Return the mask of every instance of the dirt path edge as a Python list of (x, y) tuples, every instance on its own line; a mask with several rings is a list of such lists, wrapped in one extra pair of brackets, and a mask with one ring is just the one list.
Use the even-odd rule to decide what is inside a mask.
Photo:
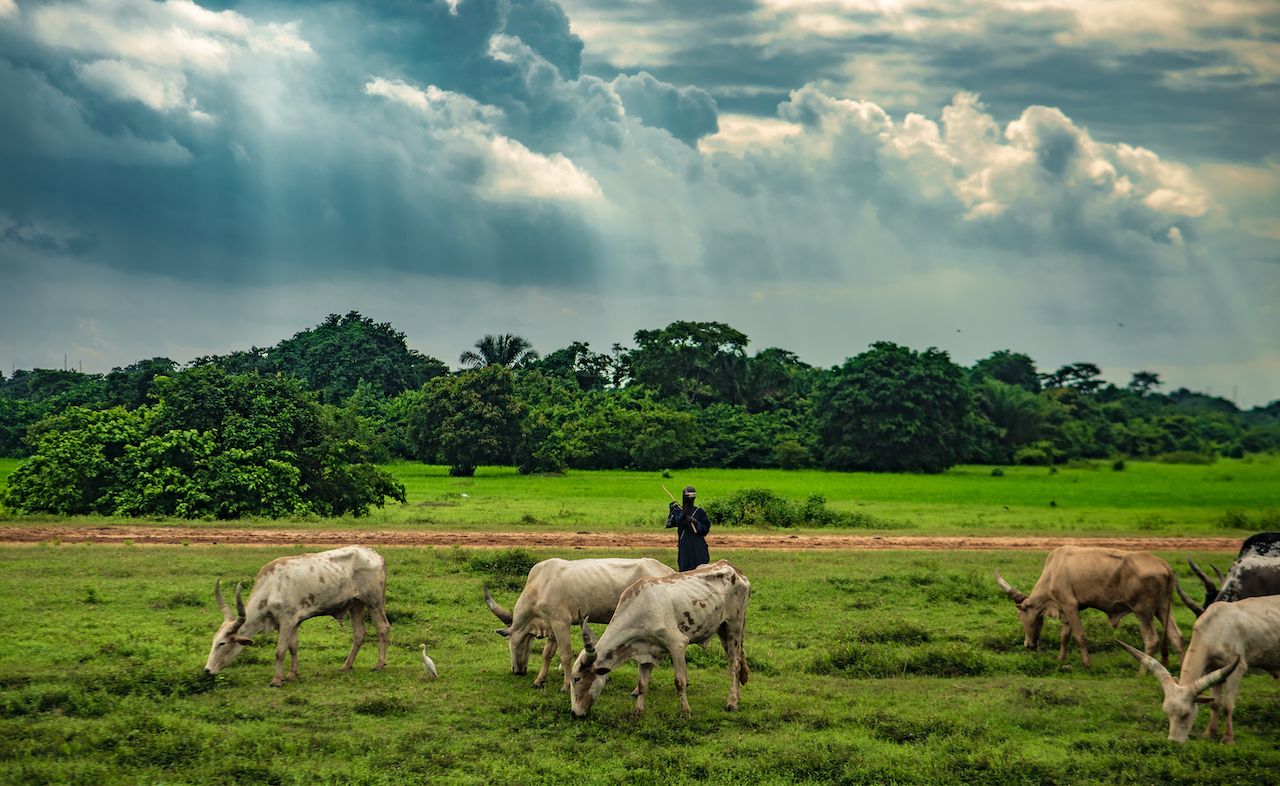
[[(190, 527), (147, 527), (124, 525), (104, 527), (0, 527), (0, 544), (63, 543), (88, 543), (173, 545), (184, 544), (263, 546), (295, 545), (332, 547), (346, 545), (493, 548), (521, 547), (596, 550), (615, 548), (640, 549), (675, 548), (670, 533), (596, 532), (452, 532), (392, 530), (361, 531), (347, 530), (279, 530)], [(1047, 550), (1063, 545), (1101, 546), (1131, 550), (1237, 552), (1241, 541), (1236, 538), (1183, 537), (918, 536), (751, 534), (715, 533), (713, 540), (715, 549), (783, 550)]]

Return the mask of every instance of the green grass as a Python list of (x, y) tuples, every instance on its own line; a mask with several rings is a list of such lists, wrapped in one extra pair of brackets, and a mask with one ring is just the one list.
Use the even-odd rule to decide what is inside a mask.
[[(939, 475), (888, 474), (766, 470), (685, 470), (668, 473), (615, 471), (571, 471), (563, 474), (524, 476), (507, 467), (481, 467), (474, 478), (450, 478), (445, 467), (408, 463), (386, 465), (407, 487), (408, 502), (376, 509), (367, 517), (324, 520), (325, 527), (475, 530), (495, 529), (616, 530), (652, 530), (663, 525), (667, 501), (662, 484), (675, 493), (686, 484), (696, 485), (703, 504), (742, 489), (764, 488), (798, 504), (812, 494), (822, 494), (832, 510), (853, 515), (883, 533), (979, 535), (1027, 534), (1240, 536), (1251, 531), (1280, 528), (1280, 504), (1274, 490), (1280, 487), (1280, 457), (1262, 455), (1201, 465), (1129, 461), (1123, 471), (1113, 471), (1107, 462), (1075, 467), (1007, 467), (1002, 476), (993, 476), (991, 466), (960, 466)], [(243, 521), (234, 526), (315, 527), (318, 521)], [(0, 460), (0, 481), (17, 465), (17, 460)]]
[[(210, 585), (250, 579), (264, 561), (292, 550), (244, 547), (46, 545), (0, 548), (0, 601), (12, 626), (0, 651), (0, 782), (7, 783), (678, 783), (1265, 783), (1280, 764), (1280, 683), (1265, 676), (1246, 677), (1237, 707), (1237, 746), (1227, 747), (1195, 737), (1185, 747), (1167, 743), (1158, 685), (1117, 648), (1101, 613), (1084, 613), (1095, 667), (1085, 672), (1074, 649), (1065, 665), (1054, 660), (1058, 623), (1046, 623), (1041, 652), (1026, 652), (1013, 608), (989, 578), (996, 565), (1016, 585), (1029, 589), (1043, 559), (1042, 553), (724, 553), (753, 581), (746, 650), (753, 672), (736, 715), (722, 711), (728, 680), (719, 644), (690, 650), (690, 720), (680, 717), (667, 664), (656, 670), (646, 715), (630, 716), (633, 665), (619, 669), (587, 720), (574, 720), (565, 697), (507, 673), (507, 650), (479, 596), (482, 583), (510, 586), (513, 567), (551, 552), (506, 555), (450, 549), (387, 548), (392, 645), (386, 672), (371, 672), (376, 644), (368, 642), (352, 673), (338, 672), (350, 638), (330, 618), (311, 620), (301, 628), (300, 680), (270, 689), (275, 635), (266, 634), (215, 681), (199, 675), (219, 618)], [(424, 641), (440, 668), (441, 680), (425, 682), (416, 648)], [(1131, 617), (1119, 631), (1131, 643), (1141, 639)], [(1184, 636), (1190, 632), (1191, 613), (1178, 609)], [(501, 589), (497, 597), (510, 606), (516, 590)]]

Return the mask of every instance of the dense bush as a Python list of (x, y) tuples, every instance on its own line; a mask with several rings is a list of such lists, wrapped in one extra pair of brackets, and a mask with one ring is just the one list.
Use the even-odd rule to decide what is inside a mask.
[(18, 512), (36, 512), (225, 519), (252, 517), (363, 515), (371, 505), (382, 506), (385, 496), (404, 501), (403, 485), (369, 462), (368, 449), (354, 437), (352, 420), (318, 404), (293, 377), (228, 374), (210, 364), (156, 381), (157, 404), (130, 410), (119, 408), (98, 411), (76, 408), (37, 424), (30, 432), (34, 453), (10, 478), (4, 502)]
[(769, 489), (749, 488), (736, 491), (727, 497), (709, 501), (704, 507), (714, 524), (726, 526), (766, 526), (789, 527), (798, 526), (821, 527), (840, 525), (856, 525), (846, 520), (850, 518), (827, 508), (822, 494), (812, 494), (800, 505), (784, 499)]

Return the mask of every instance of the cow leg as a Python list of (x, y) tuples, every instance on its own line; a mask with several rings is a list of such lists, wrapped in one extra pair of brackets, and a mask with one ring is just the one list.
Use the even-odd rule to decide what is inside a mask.
[(1213, 701), (1209, 708), (1210, 712), (1210, 719), (1203, 736), (1209, 738), (1216, 736), (1218, 729), (1219, 710), (1223, 703), (1223, 689), (1221, 684), (1210, 688), (1213, 696)]
[(1234, 744), (1233, 713), (1236, 696), (1243, 678), (1248, 669), (1247, 664), (1242, 661), (1223, 683), (1222, 709), (1224, 721), (1224, 732), (1221, 742), (1225, 744)]
[(366, 626), (363, 606), (353, 606), (349, 611), (353, 639), (351, 649), (342, 668), (343, 671), (351, 670), (358, 652), (362, 646), (366, 633)]
[(718, 632), (727, 657), (730, 677), (730, 685), (728, 698), (726, 704), (726, 711), (736, 711), (738, 707), (741, 681), (742, 665), (744, 658), (742, 643), (740, 639), (730, 632), (728, 625), (722, 625)]
[(385, 609), (382, 604), (369, 608), (378, 634), (379, 646), (378, 659), (374, 667), (375, 670), (383, 670), (386, 665), (386, 655), (389, 644), (389, 634), (391, 626), (386, 616)]
[[(1152, 618), (1139, 616), (1137, 618), (1144, 645), (1143, 649), (1145, 654), (1154, 657), (1162, 638), (1152, 624)], [(1137, 676), (1142, 677), (1146, 667), (1140, 664), (1138, 669)], [(1167, 644), (1166, 646), (1163, 659), (1164, 666), (1168, 666)]]
[(1057, 659), (1060, 661), (1065, 661), (1068, 644), (1071, 636), (1071, 629), (1064, 619), (1062, 622), (1060, 634), (1060, 647)]
[(290, 638), (296, 626), (291, 621), (281, 625), (276, 651), (275, 670), (273, 679), (271, 683), (271, 687), (282, 687), (285, 655), (290, 651)]
[(569, 692), (573, 660), (572, 639), (572, 632), (567, 619), (562, 622), (558, 622), (551, 627), (555, 640), (557, 650), (560, 657), (563, 676), (561, 693)]
[(639, 665), (639, 676), (637, 686), (632, 694), (636, 699), (634, 714), (638, 715), (642, 714), (645, 708), (646, 695), (652, 671), (654, 667), (654, 663), (643, 663)]
[(1080, 650), (1082, 661), (1085, 668), (1090, 668), (1090, 660), (1084, 637), (1084, 630), (1077, 607), (1062, 607), (1061, 612), (1064, 625), (1069, 627), (1076, 643)]
[(299, 677), (298, 668), (298, 652), (299, 644), (298, 627), (295, 626), (289, 641), (290, 666), (290, 670), (286, 677), (288, 679), (295, 679)]
[(669, 649), (675, 674), (674, 680), (676, 690), (680, 700), (682, 713), (687, 717), (691, 715), (691, 709), (687, 697), (687, 686), (688, 682), (687, 665), (685, 655), (686, 645), (682, 643)]
[(1180, 631), (1176, 621), (1173, 616), (1171, 603), (1170, 606), (1166, 607), (1162, 618), (1163, 622), (1166, 640), (1180, 657), (1185, 654), (1183, 642)]
[(553, 656), (556, 648), (556, 638), (552, 636), (546, 639), (543, 647), (541, 667), (533, 683), (533, 688), (543, 688), (548, 675)]

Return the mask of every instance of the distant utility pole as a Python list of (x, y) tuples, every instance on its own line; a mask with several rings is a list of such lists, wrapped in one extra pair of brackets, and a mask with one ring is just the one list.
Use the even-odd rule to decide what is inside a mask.
[(68, 354), (64, 353), (64, 373), (67, 369), (67, 355)]

